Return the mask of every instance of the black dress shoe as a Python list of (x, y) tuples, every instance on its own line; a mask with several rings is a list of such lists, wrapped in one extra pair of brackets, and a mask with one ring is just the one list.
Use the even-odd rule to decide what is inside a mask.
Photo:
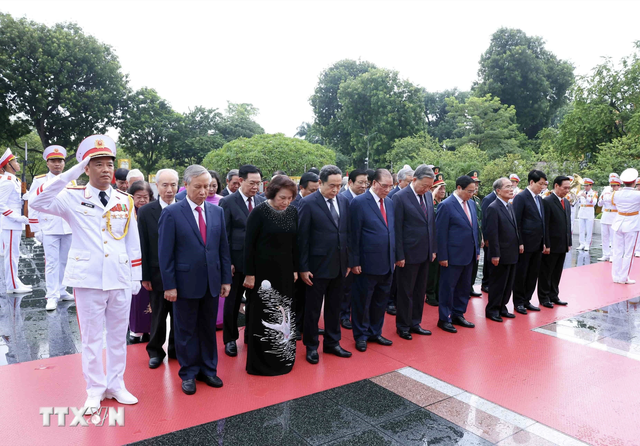
[(426, 302), (429, 305), (434, 307), (438, 307), (439, 305), (440, 304), (436, 301), (431, 301), (427, 299)]
[(554, 308), (554, 304), (550, 302), (543, 302), (545, 303), (541, 303), (541, 306), (548, 308)]
[[(327, 354), (332, 354), (342, 358), (348, 358), (352, 356), (352, 353), (343, 349), (340, 345), (336, 345), (338, 346), (330, 347), (323, 347), (323, 352)], [(365, 345), (366, 347), (366, 343), (365, 341)]]
[(410, 328), (409, 332), (421, 335), (430, 335), (432, 334), (431, 331), (424, 329), (419, 326), (415, 327)]
[(223, 386), (223, 383), (221, 379), (217, 376), (212, 376), (204, 375), (203, 373), (199, 373), (196, 377), (196, 380), (203, 382), (205, 382), (208, 386), (216, 388), (219, 388)]
[(225, 354), (231, 357), (233, 357), (237, 356), (237, 346), (235, 341), (232, 341), (225, 344)]
[(412, 336), (408, 331), (397, 329), (397, 334), (403, 339), (408, 340), (412, 340)]
[(151, 369), (155, 369), (159, 367), (162, 363), (163, 359), (159, 357), (153, 357), (149, 359), (149, 368)]
[(503, 319), (499, 316), (491, 315), (487, 315), (486, 318), (496, 322), (503, 322)]
[(310, 348), (308, 351), (307, 349), (306, 360), (311, 364), (317, 364), (319, 361), (319, 356), (316, 348), (312, 350)]
[(170, 359), (177, 359), (177, 355), (175, 351), (176, 350), (170, 350), (167, 355)]
[(295, 341), (300, 341), (302, 340), (302, 336), (301, 334), (297, 334), (295, 338), (297, 340)]
[(566, 306), (569, 303), (559, 300), (553, 300), (552, 303), (556, 305)]
[(515, 311), (521, 314), (527, 315), (527, 310), (524, 306), (520, 305), (515, 308)]
[(182, 390), (185, 394), (190, 395), (192, 395), (196, 393), (196, 384), (194, 379), (190, 379), (182, 381)]
[(468, 328), (474, 328), (475, 326), (474, 324), (466, 320), (463, 316), (458, 316), (460, 317), (453, 317), (451, 322), (453, 325), (457, 325)]
[(450, 333), (457, 333), (457, 329), (449, 322), (440, 320), (438, 320), (437, 326), (443, 330)]
[(346, 329), (352, 329), (352, 324), (350, 320), (348, 319), (342, 319), (341, 322), (341, 326)]
[(372, 336), (367, 340), (370, 342), (375, 342), (381, 345), (386, 346), (390, 346), (394, 343), (392, 341), (381, 336)]
[(529, 310), (530, 311), (540, 311), (540, 308), (533, 305), (529, 303), (524, 305), (525, 309)]
[(477, 292), (474, 291), (476, 290), (474, 290), (470, 291), (470, 297), (482, 297), (482, 294)]
[(489, 288), (487, 287), (481, 287), (481, 291), (485, 293), (488, 293), (489, 292)]
[(325, 330), (321, 328), (319, 328), (318, 331), (318, 335), (323, 335), (325, 334)]
[(501, 312), (500, 315), (501, 317), (508, 318), (515, 318), (515, 315), (513, 313), (507, 312)]
[(365, 352), (367, 349), (367, 342), (365, 341), (356, 341), (356, 349), (361, 352)]
[(387, 313), (394, 316), (397, 314), (397, 310), (396, 306), (392, 305), (389, 305), (386, 310)]

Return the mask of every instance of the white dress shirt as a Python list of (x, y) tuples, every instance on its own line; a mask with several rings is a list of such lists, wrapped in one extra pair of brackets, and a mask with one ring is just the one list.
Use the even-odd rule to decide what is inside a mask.
[(91, 195), (99, 198), (100, 200), (100, 194), (101, 192), (105, 192), (107, 201), (110, 199), (112, 190), (114, 190), (110, 187), (108, 187), (105, 191), (101, 190), (94, 187), (89, 183), (86, 185), (86, 189), (88, 189)]
[[(339, 217), (340, 215), (340, 213), (338, 204), (337, 200), (337, 196), (331, 200), (333, 200), (333, 207), (336, 211)], [(323, 196), (324, 199), (330, 212), (331, 212), (332, 203), (329, 203), (329, 199)]]
[(163, 209), (170, 205), (175, 203), (175, 199), (171, 202), (173, 203), (167, 203), (163, 200), (160, 197), (158, 200), (161, 206), (161, 209)]
[(199, 219), (200, 215), (198, 211), (197, 212), (196, 207), (200, 207), (202, 210), (202, 215), (205, 223), (206, 225), (206, 215), (204, 206), (204, 202), (200, 205), (198, 205), (192, 201), (187, 196), (186, 199), (188, 202), (192, 210), (196, 223), (199, 229)]
[[(238, 191), (243, 199), (243, 201), (248, 210), (249, 209), (249, 205), (248, 201), (249, 197), (248, 197), (242, 193), (241, 188), (239, 188)], [(252, 208), (254, 208), (256, 207), (255, 196), (253, 197), (251, 197)]]

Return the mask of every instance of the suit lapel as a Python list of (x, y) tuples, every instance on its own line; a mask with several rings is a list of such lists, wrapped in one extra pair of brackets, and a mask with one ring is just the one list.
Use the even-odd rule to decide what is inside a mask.
[[(367, 194), (366, 198), (369, 203), (370, 207), (374, 210), (374, 212), (385, 226), (387, 226), (387, 224), (384, 220), (382, 216), (381, 209), (380, 211), (379, 205), (375, 200), (373, 196), (370, 191), (368, 191), (364, 193), (368, 193)], [(387, 211), (387, 207), (385, 202), (385, 211)]]
[(182, 212), (185, 216), (188, 223), (191, 227), (199, 241), (204, 245), (204, 242), (201, 235), (195, 220), (195, 217), (191, 208), (186, 198), (180, 201), (180, 203), (182, 206)]
[[(466, 214), (462, 207), (463, 205), (459, 203), (456, 197), (452, 195), (451, 197), (454, 202), (453, 204), (455, 205), (454, 207), (471, 226), (471, 222), (469, 222), (469, 219)], [(468, 202), (467, 205), (468, 207)]]
[(213, 236), (212, 232), (214, 227), (218, 225), (213, 211), (213, 207), (214, 205), (205, 201), (204, 205), (206, 218), (207, 236), (207, 241)]
[[(248, 203), (245, 203), (242, 196), (238, 190), (237, 193), (233, 193), (236, 195), (236, 200), (240, 208), (244, 213), (248, 218), (249, 212), (247, 204)], [(255, 209), (255, 207), (256, 201), (254, 196), (253, 204)]]
[[(91, 191), (87, 186), (84, 190), (84, 198), (95, 205), (100, 209), (105, 208), (97, 195), (93, 195)], [(116, 192), (112, 190), (112, 195), (116, 194)], [(106, 207), (105, 211), (109, 209), (110, 209), (110, 207)]]
[[(425, 223), (427, 222), (425, 213), (422, 209), (416, 196), (411, 188), (411, 186), (407, 186), (406, 188), (398, 192), (398, 194), (405, 190), (405, 189), (409, 188), (410, 191), (405, 193), (406, 194), (408, 199), (418, 211), (422, 218)], [(426, 201), (425, 204), (426, 206)]]
[[(324, 197), (320, 192), (316, 192), (317, 196), (316, 197), (317, 203), (324, 212), (325, 214), (333, 225), (337, 227), (335, 223), (334, 219), (330, 212), (326, 201)], [(337, 196), (334, 200), (334, 205), (336, 200), (337, 202)]]
[[(515, 220), (510, 208), (507, 206), (503, 206), (501, 202), (499, 207), (510, 223), (515, 227), (516, 227)], [(498, 200), (497, 197), (496, 200)]]

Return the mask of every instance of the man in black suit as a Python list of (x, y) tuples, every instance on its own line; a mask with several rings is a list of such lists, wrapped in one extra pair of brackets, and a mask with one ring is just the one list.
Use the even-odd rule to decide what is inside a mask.
[[(340, 195), (345, 197), (349, 204), (357, 196), (362, 194), (367, 190), (368, 178), (366, 171), (361, 169), (355, 169), (349, 173), (348, 186), (346, 190), (340, 193)], [(344, 285), (343, 296), (341, 304), (340, 321), (341, 326), (346, 329), (352, 329), (351, 314), (351, 291), (355, 278), (355, 274), (349, 274), (344, 281)]]
[(240, 186), (241, 181), (239, 176), (238, 169), (233, 169), (228, 172), (226, 177), (226, 181), (227, 185), (223, 191), (219, 194), (223, 197), (225, 197), (237, 191)]
[(483, 214), (484, 224), (485, 241), (489, 240), (489, 254), (485, 258), (485, 265), (491, 263), (493, 267), (489, 281), (488, 303), (485, 312), (487, 318), (497, 322), (503, 322), (502, 317), (513, 318), (513, 314), (508, 311), (506, 306), (510, 299), (515, 277), (516, 267), (520, 253), (524, 252), (524, 247), (520, 242), (518, 230), (516, 224), (516, 219), (509, 201), (513, 196), (513, 186), (508, 178), (504, 177), (495, 181), (493, 185), (495, 199)]
[(485, 231), (486, 225), (486, 213), (488, 208), (496, 199), (496, 193), (493, 191), (482, 199), (481, 206), (482, 217), (481, 222), (485, 243), (483, 249), (484, 253), (483, 276), (481, 286), (481, 291), (488, 293), (489, 278), (491, 273), (493, 264), (489, 259), (489, 253), (488, 238)]
[(156, 183), (158, 190), (159, 199), (140, 208), (137, 215), (142, 255), (142, 286), (149, 291), (151, 312), (152, 317), (150, 339), (146, 348), (149, 355), (149, 368), (154, 369), (160, 366), (165, 356), (163, 345), (166, 339), (166, 328), (167, 314), (171, 317), (171, 328), (169, 336), (168, 354), (170, 358), (176, 358), (173, 328), (173, 318), (172, 303), (164, 299), (164, 291), (158, 255), (158, 224), (162, 210), (166, 207), (174, 203), (179, 181), (177, 171), (170, 169), (162, 169), (156, 173)]
[(320, 186), (319, 190), (303, 199), (299, 211), (298, 241), (300, 256), (300, 277), (306, 286), (304, 317), (304, 343), (307, 349), (306, 360), (312, 364), (317, 364), (319, 360), (317, 349), (319, 345), (318, 334), (318, 325), (324, 297), (324, 321), (323, 352), (333, 354), (340, 357), (350, 357), (351, 353), (343, 349), (340, 345), (341, 334), (339, 321), (344, 279), (350, 272), (348, 261), (349, 204), (346, 198), (338, 195), (341, 184), (342, 172), (337, 166), (327, 165), (320, 170)]
[(299, 186), (299, 192), (291, 203), (295, 207), (296, 207), (298, 210), (301, 204), (301, 200), (305, 197), (310, 195), (318, 190), (319, 186), (319, 180), (318, 175), (312, 172), (306, 172), (301, 176)]
[(538, 297), (541, 305), (551, 309), (555, 305), (568, 305), (559, 299), (559, 285), (563, 269), (564, 260), (572, 245), (571, 228), (571, 204), (565, 197), (570, 191), (571, 180), (565, 176), (559, 176), (554, 179), (553, 192), (543, 200), (545, 213), (545, 251), (543, 252), (538, 283)]
[(402, 338), (408, 340), (412, 339), (411, 333), (422, 335), (430, 335), (431, 331), (423, 329), (420, 325), (422, 319), (428, 274), (429, 264), (435, 259), (437, 250), (436, 245), (435, 215), (433, 208), (433, 199), (430, 191), (435, 176), (431, 168), (424, 164), (417, 167), (410, 184), (393, 196), (395, 216), (396, 262), (397, 306), (396, 326), (398, 335)]
[(544, 221), (544, 206), (539, 195), (546, 184), (547, 179), (545, 174), (538, 170), (531, 170), (528, 175), (529, 186), (524, 190), (516, 195), (513, 200), (513, 204), (517, 227), (520, 233), (520, 240), (524, 247), (524, 252), (520, 254), (517, 266), (513, 295), (515, 308), (518, 313), (527, 314), (527, 310), (532, 311), (540, 311), (540, 308), (530, 303), (538, 278), (542, 253), (545, 248), (544, 243), (545, 226)]
[[(230, 294), (225, 300), (223, 318), (223, 341), (225, 345), (225, 353), (229, 356), (237, 356), (237, 351), (236, 341), (239, 337), (238, 324), (238, 316), (243, 294), (247, 290), (243, 287), (244, 279), (244, 250), (246, 223), (249, 213), (266, 199), (256, 195), (262, 178), (260, 170), (252, 165), (244, 165), (239, 169), (240, 185), (237, 191), (220, 200), (219, 204), (224, 211), (225, 225), (231, 254), (232, 270), (233, 275)], [(245, 315), (249, 310), (248, 305), (245, 305)]]

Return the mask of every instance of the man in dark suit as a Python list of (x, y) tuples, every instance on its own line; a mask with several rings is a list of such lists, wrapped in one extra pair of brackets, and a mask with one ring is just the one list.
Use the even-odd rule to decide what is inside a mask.
[(173, 302), (173, 306), (176, 352), (180, 366), (179, 375), (182, 380), (182, 391), (190, 396), (196, 392), (195, 379), (200, 380), (212, 387), (222, 387), (222, 381), (217, 375), (217, 354), (215, 320), (217, 316), (219, 296), (226, 297), (230, 291), (231, 275), (231, 263), (223, 210), (219, 207), (206, 202), (211, 176), (203, 166), (191, 165), (184, 171), (184, 182), (188, 192), (186, 199), (164, 209), (159, 219), (159, 242), (158, 255), (166, 300)]
[(342, 172), (337, 166), (327, 165), (320, 170), (320, 186), (319, 190), (303, 199), (299, 211), (298, 241), (300, 256), (300, 276), (306, 287), (305, 296), (306, 300), (304, 314), (304, 343), (307, 349), (306, 360), (312, 364), (317, 364), (319, 360), (317, 349), (319, 345), (318, 334), (318, 325), (324, 297), (324, 321), (323, 352), (333, 354), (340, 357), (350, 357), (351, 353), (343, 349), (339, 344), (341, 337), (339, 318), (340, 314), (344, 278), (349, 274), (348, 255), (349, 204), (346, 198), (338, 195), (341, 184)]
[(481, 203), (482, 219), (481, 225), (485, 243), (483, 247), (484, 256), (483, 271), (483, 276), (481, 286), (481, 291), (488, 293), (489, 278), (491, 273), (493, 264), (489, 259), (489, 253), (488, 238), (486, 234), (486, 213), (488, 208), (496, 199), (496, 193), (493, 191), (483, 198)]
[(391, 341), (381, 336), (384, 319), (385, 309), (389, 296), (395, 261), (395, 222), (393, 202), (387, 196), (393, 185), (391, 175), (387, 169), (377, 169), (372, 176), (372, 182), (369, 191), (354, 198), (350, 205), (351, 228), (349, 257), (351, 272), (357, 275), (352, 295), (352, 316), (353, 332), (357, 350), (363, 352), (367, 350), (367, 341), (374, 342), (387, 346), (393, 345)]
[(542, 256), (538, 285), (538, 297), (541, 305), (551, 309), (555, 305), (568, 305), (559, 299), (559, 285), (563, 269), (564, 260), (572, 245), (571, 228), (571, 204), (565, 197), (570, 191), (571, 180), (565, 176), (559, 176), (554, 179), (553, 192), (543, 200), (545, 215), (545, 250)]
[(485, 235), (485, 242), (489, 240), (489, 254), (485, 258), (485, 265), (491, 263), (493, 267), (489, 283), (488, 303), (485, 310), (485, 314), (488, 319), (498, 322), (503, 322), (502, 317), (513, 318), (513, 314), (508, 311), (506, 306), (511, 296), (519, 254), (524, 251), (524, 247), (520, 242), (515, 216), (509, 201), (513, 196), (513, 186), (509, 178), (503, 177), (495, 181), (493, 185), (495, 199), (483, 215), (486, 222), (483, 226)]
[(515, 310), (521, 314), (527, 314), (527, 310), (532, 311), (540, 311), (540, 308), (530, 303), (538, 278), (542, 253), (544, 249), (544, 236), (545, 232), (544, 215), (544, 205), (539, 195), (547, 181), (546, 175), (540, 170), (531, 170), (528, 175), (529, 186), (524, 190), (516, 195), (513, 201), (513, 205), (517, 226), (520, 233), (520, 240), (524, 247), (524, 252), (519, 255), (513, 293)]
[(291, 203), (295, 207), (299, 209), (301, 202), (303, 198), (312, 194), (318, 190), (319, 186), (319, 180), (318, 175), (312, 172), (306, 172), (301, 176), (299, 186), (299, 192)]
[(173, 304), (164, 298), (164, 291), (158, 254), (158, 224), (162, 210), (175, 202), (175, 196), (178, 188), (179, 180), (177, 172), (171, 169), (161, 169), (156, 176), (156, 183), (158, 190), (158, 199), (140, 208), (137, 215), (142, 255), (142, 286), (149, 291), (151, 313), (152, 317), (150, 339), (146, 348), (149, 355), (149, 368), (154, 369), (160, 366), (165, 356), (163, 345), (166, 339), (166, 328), (167, 314), (171, 321), (169, 338), (168, 353), (170, 358), (176, 359), (173, 324)]
[(433, 198), (430, 191), (435, 176), (431, 168), (424, 164), (417, 167), (413, 177), (412, 182), (393, 197), (395, 217), (396, 261), (397, 307), (396, 326), (398, 335), (402, 338), (408, 340), (412, 339), (411, 333), (422, 335), (430, 335), (431, 331), (423, 329), (420, 325), (422, 319), (428, 274), (429, 263), (435, 259), (437, 250), (436, 245), (435, 215), (433, 208)]
[[(349, 173), (348, 186), (346, 190), (340, 193), (349, 203), (357, 196), (363, 194), (367, 189), (368, 178), (366, 171), (361, 169), (355, 169)], [(348, 274), (344, 281), (344, 285), (343, 296), (341, 304), (340, 321), (341, 326), (346, 329), (352, 329), (351, 314), (351, 293), (353, 284), (356, 276), (353, 274)]]
[[(239, 337), (238, 324), (239, 311), (243, 296), (246, 290), (243, 285), (244, 281), (244, 248), (246, 228), (246, 223), (249, 213), (258, 205), (265, 201), (264, 197), (256, 196), (262, 179), (260, 170), (252, 165), (244, 165), (238, 170), (241, 183), (237, 191), (220, 200), (219, 205), (224, 211), (225, 225), (230, 248), (233, 278), (229, 297), (225, 300), (223, 314), (223, 341), (225, 345), (225, 354), (232, 357), (237, 356), (237, 346), (236, 341)], [(250, 307), (245, 305), (245, 317)]]
[(226, 177), (226, 181), (227, 185), (220, 193), (221, 197), (225, 197), (237, 191), (240, 186), (241, 180), (239, 176), (239, 172), (238, 169), (233, 169), (228, 172)]
[(456, 181), (456, 191), (449, 197), (439, 204), (436, 216), (436, 227), (438, 254), (440, 268), (439, 299), (439, 314), (438, 327), (447, 332), (456, 333), (455, 325), (471, 328), (475, 325), (464, 318), (470, 296), (471, 280), (474, 265), (478, 258), (480, 246), (480, 237), (475, 205), (471, 202), (476, 186), (472, 178), (468, 176), (461, 176)]

